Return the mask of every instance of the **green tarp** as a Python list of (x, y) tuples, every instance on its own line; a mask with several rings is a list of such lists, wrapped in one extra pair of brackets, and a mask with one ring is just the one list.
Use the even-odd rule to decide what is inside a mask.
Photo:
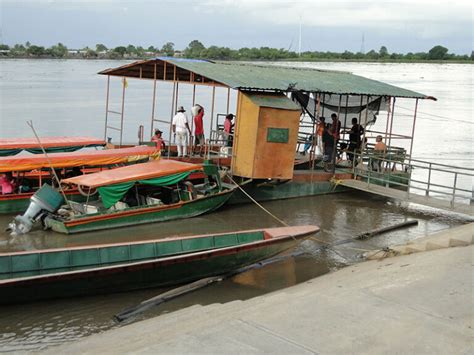
[(175, 184), (189, 176), (191, 172), (184, 172), (152, 179), (134, 181), (116, 184), (107, 186), (99, 187), (98, 190), (103, 202), (104, 207), (109, 208), (111, 207), (118, 201), (127, 193), (129, 189), (133, 187), (136, 182), (143, 184), (157, 186), (166, 186)]

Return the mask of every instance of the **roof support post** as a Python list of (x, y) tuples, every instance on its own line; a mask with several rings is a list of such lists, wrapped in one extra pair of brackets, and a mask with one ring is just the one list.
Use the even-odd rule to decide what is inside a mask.
[(106, 98), (105, 117), (104, 137), (104, 141), (108, 142), (107, 141), (107, 135), (108, 117), (109, 100), (110, 88), (110, 75), (108, 75), (107, 78)]
[[(361, 153), (359, 159), (360, 157), (360, 161), (359, 164), (363, 165), (363, 155), (366, 150), (367, 149), (365, 149), (367, 145), (366, 138), (367, 126), (368, 116), (369, 100), (370, 96), (367, 96), (366, 107), (366, 109), (364, 121), (364, 130), (361, 147), (360, 148)], [(361, 123), (360, 121), (359, 124)]]
[(315, 119), (313, 122), (312, 139), (312, 143), (309, 156), (310, 160), (310, 169), (313, 171), (315, 167), (315, 148), (317, 143), (317, 139), (321, 139), (317, 136), (317, 132), (316, 128), (319, 121), (320, 103), (320, 93), (318, 93), (317, 96), (316, 100), (317, 103), (315, 107)]
[[(338, 133), (336, 136), (337, 129), (337, 125), (334, 127), (333, 128), (334, 142), (332, 156), (332, 173), (335, 174), (336, 159), (337, 147), (338, 139), (335, 138), (339, 136)], [(342, 98), (342, 94), (339, 94), (339, 101), (338, 105), (337, 118), (339, 121), (340, 123), (340, 114)]]
[(413, 120), (413, 124), (412, 129), (410, 146), (409, 155), (409, 165), (411, 164), (412, 156), (412, 152), (414, 139), (415, 127), (417, 115), (417, 112), (419, 100), (417, 97), (415, 104), (414, 116)]
[(346, 93), (346, 98), (345, 111), (344, 126), (345, 129), (347, 126), (347, 122), (348, 100), (349, 95), (347, 94)]
[(126, 85), (126, 77), (123, 77), (122, 82), (122, 98), (121, 115), (120, 134), (120, 146), (122, 146), (123, 140), (123, 134), (124, 116), (125, 97)]
[(229, 114), (230, 102), (230, 86), (227, 90), (227, 101), (226, 110), (226, 114)]
[(390, 128), (389, 135), (388, 139), (389, 139), (387, 147), (391, 147), (391, 141), (393, 125), (394, 117), (394, 113), (395, 107), (396, 97), (393, 97), (393, 102), (391, 116)]
[(209, 139), (208, 142), (209, 142), (208, 147), (208, 159), (210, 158), (210, 154), (211, 146), (210, 147), (212, 134), (213, 124), (214, 111), (215, 99), (215, 93), (216, 89), (215, 85), (213, 85), (212, 92), (211, 114), (210, 125)]
[(150, 136), (153, 136), (154, 123), (155, 115), (156, 97), (157, 77), (157, 65), (155, 61), (154, 68), (154, 73), (153, 92), (153, 100), (152, 104), (151, 121), (151, 127)]
[(385, 142), (388, 142), (388, 134), (389, 124), (391, 116), (391, 109), (392, 101), (392, 97), (389, 97), (389, 100), (387, 114), (386, 128), (385, 133)]
[[(172, 126), (175, 109), (175, 101), (177, 101), (176, 96), (176, 85), (177, 87), (176, 78), (176, 65), (174, 69), (173, 86), (173, 91), (172, 98), (170, 115), (169, 136), (168, 154), (168, 158), (170, 157), (170, 153), (172, 140), (173, 134), (172, 130)], [(166, 68), (166, 61), (165, 63), (165, 70)], [(166, 74), (166, 69), (165, 72)]]

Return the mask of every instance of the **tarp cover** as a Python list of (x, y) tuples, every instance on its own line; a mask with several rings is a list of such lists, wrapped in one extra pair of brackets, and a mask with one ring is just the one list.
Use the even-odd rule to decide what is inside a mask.
[(44, 154), (31, 156), (4, 157), (0, 157), (0, 172), (23, 171), (27, 171), (44, 168), (65, 168), (87, 166), (103, 166), (115, 164), (135, 162), (150, 157), (155, 158), (159, 157), (160, 151), (154, 147), (142, 146), (137, 147), (86, 151), (71, 153), (57, 153), (48, 155), (48, 159)]
[(133, 182), (152, 179), (186, 172), (190, 172), (203, 169), (201, 165), (186, 163), (178, 161), (161, 159), (154, 161), (118, 168), (80, 176), (62, 180), (62, 182), (74, 184), (92, 188), (128, 182)]
[[(44, 137), (40, 138), (41, 144), (46, 151), (54, 152), (61, 151), (72, 151), (80, 149), (84, 147), (102, 146), (106, 144), (103, 139), (99, 139), (92, 137), (83, 136), (73, 137), (59, 136), (61, 137)], [(35, 154), (42, 153), (41, 147), (36, 138), (7, 138), (5, 139), (0, 139), (0, 156), (15, 155), (24, 149)]]
[[(128, 191), (128, 190), (134, 186), (135, 181), (130, 182), (126, 182), (113, 185), (99, 187), (98, 190), (102, 200), (104, 207), (109, 208), (122, 198)], [(175, 184), (184, 179), (190, 175), (191, 171), (180, 173), (145, 180), (137, 180), (138, 183), (156, 186), (166, 186)]]

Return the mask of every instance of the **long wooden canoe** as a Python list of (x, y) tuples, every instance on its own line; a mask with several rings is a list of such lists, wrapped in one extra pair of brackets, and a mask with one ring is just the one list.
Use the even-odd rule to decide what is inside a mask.
[(303, 240), (319, 232), (318, 226), (296, 226), (294, 227), (273, 228), (207, 235), (181, 237), (126, 243), (33, 251), (0, 254), (0, 304), (20, 303), (51, 298), (71, 297), (92, 294), (100, 294), (144, 288), (168, 286), (185, 283), (205, 277), (219, 275), (273, 256), (294, 247)]

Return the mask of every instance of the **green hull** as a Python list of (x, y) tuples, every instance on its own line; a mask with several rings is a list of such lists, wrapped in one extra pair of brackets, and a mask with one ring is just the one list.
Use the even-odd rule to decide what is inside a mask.
[[(301, 197), (327, 194), (331, 193), (348, 191), (349, 189), (340, 185), (336, 186), (328, 181), (302, 182), (296, 182), (290, 181), (279, 185), (271, 186), (258, 186), (259, 184), (252, 182), (243, 186), (244, 190), (257, 201), (267, 201), (285, 199)], [(229, 201), (229, 204), (249, 203), (250, 201), (248, 197), (239, 190), (233, 195)]]
[(23, 253), (17, 253), (0, 255), (0, 270), (3, 274), (0, 283), (0, 304), (29, 302), (42, 299), (78, 296), (92, 294), (100, 294), (144, 288), (169, 286), (189, 282), (206, 277), (225, 274), (239, 268), (268, 258), (294, 247), (304, 239), (320, 230), (315, 226), (300, 226), (210, 235), (140, 242), (110, 246), (82, 247)]
[(46, 226), (57, 232), (68, 234), (115, 228), (133, 225), (160, 222), (178, 219), (194, 217), (214, 210), (220, 207), (229, 200), (235, 190), (229, 190), (206, 197), (186, 202), (175, 206), (170, 205), (166, 208), (156, 209), (156, 207), (144, 207), (130, 208), (122, 211), (88, 215), (65, 222), (49, 218), (45, 220)]
[[(33, 194), (28, 194), (24, 197), (18, 198), (12, 198), (8, 199), (8, 195), (4, 195), (0, 201), (0, 214), (21, 213), (26, 211), (29, 206), (31, 201), (30, 198)], [(67, 194), (68, 199), (77, 202), (85, 202), (87, 198), (79, 194)], [(92, 196), (88, 199), (91, 201), (97, 200), (97, 196)]]

